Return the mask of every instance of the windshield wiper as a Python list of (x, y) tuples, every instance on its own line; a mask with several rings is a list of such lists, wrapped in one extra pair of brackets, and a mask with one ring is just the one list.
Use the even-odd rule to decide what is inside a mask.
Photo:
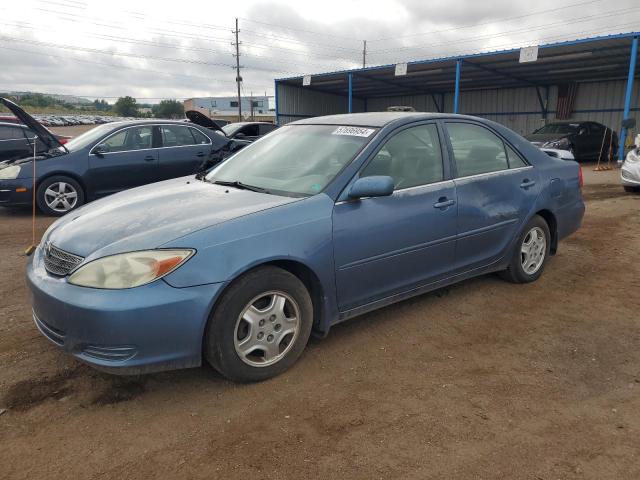
[(247, 184), (243, 183), (239, 181), (228, 181), (216, 180), (211, 183), (226, 186), (230, 186), (235, 188), (248, 190), (261, 193), (271, 193), (267, 189), (260, 187)]

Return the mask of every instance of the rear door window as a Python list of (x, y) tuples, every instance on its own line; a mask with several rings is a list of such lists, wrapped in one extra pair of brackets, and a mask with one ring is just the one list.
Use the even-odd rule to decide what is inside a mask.
[(504, 170), (509, 168), (506, 151), (502, 139), (486, 128), (475, 124), (452, 122), (446, 122), (446, 126), (453, 152), (458, 177), (463, 177)]
[(508, 157), (509, 167), (512, 168), (519, 168), (527, 166), (527, 164), (519, 154), (508, 145), (505, 145), (506, 147)]
[(164, 147), (170, 147), (194, 145), (196, 142), (188, 127), (173, 125), (164, 125), (160, 127)]
[(259, 135), (264, 135), (273, 131), (276, 127), (275, 125), (265, 124), (260, 124), (259, 127)]
[(211, 140), (204, 134), (201, 131), (194, 128), (189, 129), (194, 138), (196, 144), (207, 144), (211, 143)]

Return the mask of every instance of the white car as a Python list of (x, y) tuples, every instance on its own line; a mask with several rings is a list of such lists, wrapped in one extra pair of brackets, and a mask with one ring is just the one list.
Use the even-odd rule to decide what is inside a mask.
[(636, 192), (640, 191), (640, 134), (636, 136), (635, 143), (635, 148), (629, 151), (621, 168), (621, 182), (626, 192)]

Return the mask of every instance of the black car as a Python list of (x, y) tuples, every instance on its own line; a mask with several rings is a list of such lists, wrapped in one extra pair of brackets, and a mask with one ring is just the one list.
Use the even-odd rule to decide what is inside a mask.
[(588, 160), (607, 159), (609, 154), (613, 157), (617, 151), (618, 139), (616, 132), (602, 124), (590, 121), (578, 122), (552, 122), (524, 137), (538, 147), (570, 151), (576, 160)]
[[(221, 126), (221, 132), (230, 139), (240, 139), (248, 141), (253, 141), (277, 129), (277, 125), (267, 122), (237, 122), (235, 123), (228, 123)], [(220, 127), (220, 120), (212, 119), (197, 111), (193, 110), (185, 111), (185, 116), (193, 123), (208, 128)]]
[[(58, 138), (11, 101), (0, 98), (0, 103), (5, 105), (28, 127), (35, 133), (44, 147), (36, 154), (35, 177), (37, 206), (46, 214), (60, 216), (90, 201), (123, 190), (154, 182), (197, 173), (207, 170), (227, 156), (251, 143), (247, 141), (229, 139), (225, 135), (206, 128), (178, 121), (146, 120), (115, 122), (97, 126), (63, 145)], [(29, 155), (0, 162), (0, 206), (30, 205), (32, 201), (33, 169), (33, 153)]]
[[(22, 124), (11, 122), (0, 122), (0, 161), (10, 160), (19, 158), (23, 158), (34, 154), (34, 147), (33, 142), (37, 137), (33, 130)], [(41, 141), (36, 140), (36, 154), (40, 154), (44, 152), (48, 149), (47, 145)], [(69, 137), (54, 135), (62, 145), (66, 143)]]
[(231, 123), (222, 127), (223, 132), (230, 138), (248, 140), (253, 141), (273, 131), (278, 128), (278, 126), (267, 122), (238, 122), (236, 123)]

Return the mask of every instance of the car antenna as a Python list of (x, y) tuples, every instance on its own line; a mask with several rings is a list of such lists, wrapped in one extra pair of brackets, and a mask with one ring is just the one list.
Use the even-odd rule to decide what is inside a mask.
[(33, 147), (32, 176), (32, 242), (30, 246), (26, 248), (24, 252), (26, 256), (31, 256), (35, 250), (36, 246), (35, 224), (36, 208), (36, 164), (37, 146), (37, 142), (38, 136), (36, 135), (33, 139)]

